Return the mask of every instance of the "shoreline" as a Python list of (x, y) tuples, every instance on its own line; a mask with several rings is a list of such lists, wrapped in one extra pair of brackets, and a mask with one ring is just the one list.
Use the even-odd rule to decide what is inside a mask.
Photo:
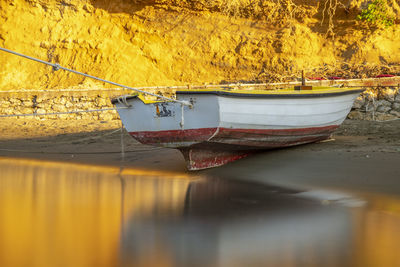
[[(186, 171), (185, 164), (183, 157), (178, 150), (154, 147), (140, 144), (131, 137), (124, 130), (123, 139), (125, 158), (121, 157), (121, 121), (65, 120), (39, 120), (32, 118), (3, 118), (0, 123), (0, 157), (6, 157), (33, 158), (37, 159), (96, 164), (104, 164), (108, 165), (151, 168), (162, 170)], [(281, 153), (289, 152), (293, 150), (307, 152), (329, 152), (339, 155), (345, 153), (373, 154), (377, 152), (388, 153), (398, 156), (400, 155), (400, 138), (398, 134), (400, 130), (400, 120), (380, 122), (353, 120), (346, 120), (332, 136), (334, 140), (328, 142), (324, 141), (316, 144), (309, 144), (291, 148), (277, 149)], [(266, 151), (258, 154), (274, 153)]]

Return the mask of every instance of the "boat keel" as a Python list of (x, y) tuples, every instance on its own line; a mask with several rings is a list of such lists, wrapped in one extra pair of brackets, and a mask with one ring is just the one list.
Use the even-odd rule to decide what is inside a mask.
[(179, 148), (184, 157), (187, 164), (187, 168), (192, 171), (195, 170), (199, 170), (216, 167), (241, 159), (255, 153), (254, 151), (229, 150), (219, 150), (203, 148), (193, 147), (189, 147), (185, 148)]

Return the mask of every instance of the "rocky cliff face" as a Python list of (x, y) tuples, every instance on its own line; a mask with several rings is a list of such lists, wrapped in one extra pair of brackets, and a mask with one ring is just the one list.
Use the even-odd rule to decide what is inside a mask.
[[(369, 76), (383, 72), (400, 73), (400, 25), (377, 29), (355, 19), (366, 1), (342, 1), (334, 7), (331, 1), (278, 0), (262, 1), (236, 0), (117, 0), (113, 1), (97, 0), (5, 0), (0, 2), (0, 46), (110, 80), (132, 86), (214, 83), (225, 81), (272, 81), (292, 79), (302, 68), (311, 76)], [(27, 88), (27, 89), (56, 88), (76, 86), (105, 86), (76, 75), (61, 71), (53, 72), (50, 67), (0, 52), (0, 90)], [(399, 6), (395, 0), (389, 0), (389, 11), (399, 19)]]

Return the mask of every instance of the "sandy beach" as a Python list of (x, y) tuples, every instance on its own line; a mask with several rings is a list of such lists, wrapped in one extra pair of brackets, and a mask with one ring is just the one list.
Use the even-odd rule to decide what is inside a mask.
[[(398, 178), (400, 157), (400, 120), (382, 122), (351, 120), (346, 120), (343, 124), (334, 134), (331, 139), (320, 143), (306, 145), (285, 149), (262, 152), (258, 154), (222, 167), (207, 170), (200, 172), (207, 175), (271, 183), (283, 186), (294, 186), (298, 184), (310, 186), (320, 186), (337, 188), (341, 190), (349, 189), (398, 194), (400, 190)], [(45, 160), (126, 167), (183, 172), (187, 172), (183, 157), (177, 150), (152, 147), (140, 144), (128, 135), (125, 130), (121, 133), (121, 125), (119, 121), (73, 121), (39, 120), (30, 118), (16, 119), (1, 119), (0, 132), (0, 157), (31, 158)], [(124, 152), (124, 156), (121, 152), (121, 136)]]
[(125, 152), (124, 159), (121, 154), (121, 121), (67, 120), (38, 120), (30, 118), (14, 119), (13, 117), (0, 120), (0, 156), (7, 157), (29, 158), (70, 162), (85, 163), (99, 165), (123, 166), (140, 168), (166, 170), (181, 171), (185, 171), (185, 163), (181, 154), (177, 150), (157, 148), (143, 145), (137, 142), (124, 131), (122, 136), (123, 140), (123, 148)]

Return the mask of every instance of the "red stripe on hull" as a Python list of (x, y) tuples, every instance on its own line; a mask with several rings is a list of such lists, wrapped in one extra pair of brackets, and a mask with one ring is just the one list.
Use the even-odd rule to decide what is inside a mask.
[(170, 147), (176, 143), (176, 147), (180, 147), (182, 142), (200, 143), (205, 142), (220, 143), (239, 146), (252, 147), (256, 149), (265, 148), (273, 148), (283, 146), (288, 146), (321, 140), (328, 137), (338, 126), (333, 124), (333, 126), (293, 129), (243, 129), (213, 128), (192, 129), (182, 130), (155, 131), (130, 132), (131, 136), (143, 144), (147, 144), (159, 146), (167, 145)]
[(159, 145), (163, 143), (186, 142), (202, 142), (208, 140), (215, 132), (218, 128), (204, 128), (200, 129), (177, 130), (159, 131), (150, 131), (134, 132), (130, 132), (130, 135), (140, 142), (146, 144)]
[[(183, 153), (189, 170), (196, 170), (220, 166), (225, 164), (247, 156), (257, 150), (291, 146), (314, 142), (329, 138), (330, 134), (339, 126), (333, 124), (332, 126), (311, 128), (272, 130), (248, 129), (209, 128), (182, 130), (142, 132), (131, 132), (130, 134), (141, 143), (159, 146), (177, 147)], [(194, 145), (184, 145), (184, 142), (192, 143)]]
[(302, 144), (314, 142), (327, 139), (338, 126), (333, 126), (312, 128), (291, 129), (273, 130), (261, 130), (257, 129), (253, 130), (245, 129), (228, 129), (224, 128), (220, 129), (217, 135), (211, 139), (212, 142), (221, 143), (239, 146), (253, 147), (254, 149), (273, 148), (292, 146)]

